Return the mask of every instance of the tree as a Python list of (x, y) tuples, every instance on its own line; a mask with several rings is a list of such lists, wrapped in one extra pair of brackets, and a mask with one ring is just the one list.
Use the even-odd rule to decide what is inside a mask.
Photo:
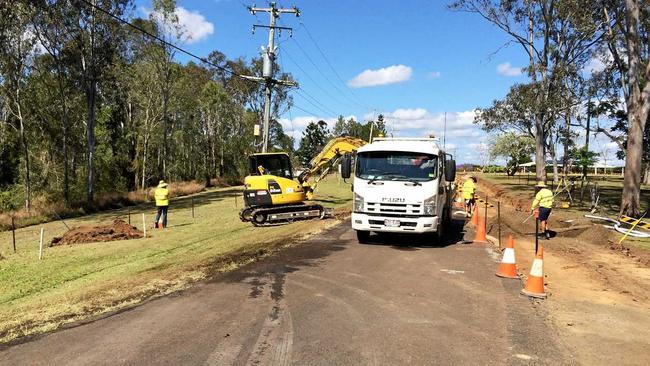
[[(120, 25), (108, 15), (85, 3), (75, 1), (77, 13), (76, 18), (76, 32), (74, 37), (78, 54), (78, 67), (85, 92), (86, 104), (87, 159), (86, 200), (91, 204), (94, 198), (95, 162), (95, 138), (96, 116), (98, 97), (98, 85), (105, 75), (116, 54), (120, 49), (123, 39)], [(123, 16), (130, 0), (94, 0), (93, 3), (117, 17)]]
[(503, 134), (496, 138), (489, 151), (489, 155), (496, 157), (503, 157), (507, 159), (506, 168), (507, 175), (512, 176), (518, 172), (520, 165), (531, 161), (531, 156), (535, 151), (535, 142), (530, 136), (526, 135), (516, 134), (511, 132)]
[(558, 105), (556, 96), (560, 95), (567, 75), (578, 73), (588, 60), (596, 44), (603, 36), (603, 31), (595, 20), (601, 9), (598, 5), (590, 2), (579, 2), (572, 0), (458, 0), (451, 4), (451, 9), (471, 12), (479, 15), (503, 31), (511, 38), (510, 42), (520, 45), (528, 57), (529, 61), (527, 71), (531, 80), (530, 84), (535, 103), (531, 104), (533, 118), (526, 122), (531, 124), (535, 140), (535, 148), (536, 174), (539, 181), (546, 181), (546, 171), (545, 166), (546, 150), (549, 145), (549, 133), (553, 127), (559, 113), (567, 107)]
[(303, 133), (303, 136), (300, 142), (300, 146), (296, 152), (300, 162), (303, 166), (307, 166), (312, 158), (318, 154), (327, 143), (329, 132), (325, 121), (321, 120), (317, 122), (310, 122)]
[(615, 67), (619, 74), (621, 86), (628, 114), (627, 141), (625, 161), (625, 170), (620, 210), (620, 214), (635, 216), (639, 214), (640, 208), (640, 189), (645, 129), (650, 111), (650, 58), (650, 51), (648, 47), (648, 35), (650, 31), (650, 13), (647, 6), (647, 1), (641, 0), (625, 0), (623, 1), (603, 1), (602, 7), (606, 20), (606, 27), (607, 33), (606, 42), (607, 48), (611, 54)]
[(16, 123), (9, 124), (18, 131), (24, 167), (25, 206), (26, 210), (30, 210), (32, 193), (31, 188), (29, 143), (27, 136), (27, 117), (25, 113), (25, 99), (24, 92), (34, 53), (35, 37), (30, 27), (31, 8), (24, 3), (19, 2), (13, 5), (3, 4), (1, 13), (5, 15), (1, 21), (0, 30), (2, 43), (0, 45), (0, 71), (3, 81), (3, 91), (6, 97), (5, 101), (9, 119)]

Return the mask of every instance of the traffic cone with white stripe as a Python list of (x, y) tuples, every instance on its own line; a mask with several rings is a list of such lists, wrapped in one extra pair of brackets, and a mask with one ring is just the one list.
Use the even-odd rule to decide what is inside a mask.
[(522, 289), (521, 293), (527, 296), (537, 298), (545, 299), (547, 295), (546, 295), (544, 287), (543, 260), (543, 246), (540, 245), (538, 251), (534, 260), (531, 267), (530, 274), (526, 282), (524, 289)]
[(515, 258), (514, 241), (512, 235), (510, 235), (506, 244), (501, 263), (495, 275), (499, 277), (506, 278), (518, 279), (517, 267)]
[(474, 226), (478, 225), (478, 214), (479, 214), (478, 210), (478, 206), (476, 205), (474, 205), (474, 208), (472, 213), (471, 224), (476, 225)]

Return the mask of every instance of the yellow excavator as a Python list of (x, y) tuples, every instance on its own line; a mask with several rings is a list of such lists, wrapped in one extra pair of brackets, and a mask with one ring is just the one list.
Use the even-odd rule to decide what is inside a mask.
[(283, 152), (265, 153), (258, 153), (249, 156), (249, 174), (244, 181), (245, 185), (244, 196), (245, 207), (240, 211), (240, 219), (245, 222), (250, 222), (256, 226), (263, 226), (274, 225), (319, 217), (323, 218), (326, 213), (325, 208), (320, 204), (304, 202), (311, 200), (318, 182), (324, 178), (332, 167), (336, 165), (344, 156), (355, 151), (367, 143), (363, 140), (349, 137), (339, 137), (331, 140), (319, 154), (315, 156), (298, 176), (297, 181), (293, 180), (293, 173), (290, 159), (287, 153)]

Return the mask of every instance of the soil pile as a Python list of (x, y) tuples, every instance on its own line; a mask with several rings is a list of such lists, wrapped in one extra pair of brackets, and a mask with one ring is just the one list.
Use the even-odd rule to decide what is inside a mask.
[(108, 225), (94, 226), (83, 226), (73, 228), (60, 237), (55, 237), (51, 242), (51, 246), (60, 245), (99, 242), (106, 242), (110, 241), (136, 239), (143, 237), (143, 233), (135, 227), (131, 226), (122, 220), (115, 220), (112, 224)]

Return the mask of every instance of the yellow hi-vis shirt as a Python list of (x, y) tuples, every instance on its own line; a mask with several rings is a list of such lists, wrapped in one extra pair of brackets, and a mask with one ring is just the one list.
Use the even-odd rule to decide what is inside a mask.
[(169, 204), (168, 195), (169, 197), (169, 190), (166, 188), (156, 188), (154, 195), (156, 203), (156, 206), (168, 206)]
[(467, 200), (472, 199), (476, 191), (476, 186), (473, 180), (471, 178), (466, 180), (463, 184), (462, 189), (462, 193), (463, 199)]
[(553, 193), (550, 189), (546, 188), (542, 188), (536, 195), (532, 204), (531, 210), (535, 208), (537, 205), (544, 208), (552, 208), (553, 204)]

